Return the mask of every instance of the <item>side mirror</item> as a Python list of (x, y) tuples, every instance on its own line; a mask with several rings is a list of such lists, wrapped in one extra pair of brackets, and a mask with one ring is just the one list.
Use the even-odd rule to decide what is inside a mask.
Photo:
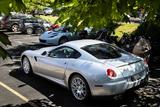
[(45, 51), (40, 55), (44, 56), (47, 55), (47, 51)]

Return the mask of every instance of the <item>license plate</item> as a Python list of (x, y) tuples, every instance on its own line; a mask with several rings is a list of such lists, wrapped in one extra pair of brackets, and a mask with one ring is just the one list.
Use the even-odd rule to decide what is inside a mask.
[(140, 74), (137, 74), (131, 77), (131, 81), (135, 81), (140, 79), (141, 78)]

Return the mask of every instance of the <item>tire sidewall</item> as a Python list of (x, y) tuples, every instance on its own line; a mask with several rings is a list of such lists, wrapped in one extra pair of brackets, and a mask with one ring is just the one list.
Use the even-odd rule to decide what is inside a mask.
[[(60, 45), (68, 41), (67, 37), (63, 37), (65, 36), (61, 37), (59, 40), (59, 43), (58, 44)], [(64, 40), (65, 40), (65, 42), (60, 42)]]
[[(33, 34), (33, 28), (29, 27), (30, 28), (26, 28), (26, 33), (29, 34)], [(31, 32), (28, 32), (28, 30), (31, 30)]]
[[(11, 31), (14, 32), (18, 32), (19, 30), (19, 25), (17, 24), (13, 24), (11, 27)], [(13, 28), (15, 26), (17, 26), (17, 31), (14, 31)]]
[[(33, 73), (31, 65), (29, 59), (26, 57), (25, 56), (22, 60), (22, 66), (23, 72), (27, 75), (32, 75)], [(28, 73), (26, 72), (25, 71), (23, 67), (24, 67), (24, 59), (26, 59), (28, 61), (29, 65), (29, 69)]]
[[(73, 75), (70, 80), (69, 83), (69, 88), (70, 92), (75, 99), (82, 102), (88, 101), (90, 98), (91, 94), (89, 86), (87, 82), (84, 78), (85, 77), (80, 76), (82, 75), (77, 74), (75, 75)], [(74, 95), (71, 88), (71, 83), (74, 78), (76, 78), (77, 77), (81, 79), (82, 79), (86, 86), (86, 91), (87, 89), (86, 93), (87, 91), (86, 97), (82, 100), (77, 99)]]

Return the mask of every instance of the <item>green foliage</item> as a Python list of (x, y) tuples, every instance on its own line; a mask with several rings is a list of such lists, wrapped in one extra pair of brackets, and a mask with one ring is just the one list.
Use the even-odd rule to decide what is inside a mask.
[(11, 11), (25, 11), (25, 6), (23, 2), (21, 1), (23, 0), (0, 0), (0, 13), (10, 14), (8, 13)]
[[(2, 32), (0, 32), (0, 43), (1, 43), (6, 46), (9, 45), (11, 45), (11, 42), (9, 40), (7, 35)], [(5, 47), (1, 45), (0, 48), (0, 58), (1, 56), (4, 60), (7, 56), (9, 56), (8, 52), (2, 47)]]
[(150, 20), (147, 20), (140, 25), (135, 32), (132, 33), (132, 35), (143, 36), (141, 35), (145, 36), (148, 36), (152, 38), (153, 40), (153, 38), (158, 40), (159, 38), (160, 40), (160, 13), (156, 13), (154, 16), (154, 18)]
[(137, 30), (131, 34), (133, 35), (140, 36), (144, 35), (142, 36), (148, 36), (152, 38), (156, 38), (157, 39), (158, 38), (159, 40), (160, 36), (160, 23), (157, 22), (159, 21), (147, 21), (143, 23), (137, 28)]
[(160, 1), (158, 0), (55, 0), (55, 1), (52, 5), (52, 6), (60, 9), (60, 16), (58, 20), (56, 21), (66, 24), (70, 24), (74, 26), (75, 27), (83, 28), (87, 26), (93, 26), (91, 27), (101, 28), (110, 24), (110, 22), (117, 22), (122, 21), (122, 19), (126, 18), (125, 15), (126, 14), (132, 13), (136, 13), (138, 9), (141, 9), (145, 11), (143, 12), (148, 14), (147, 19), (148, 20), (154, 20), (156, 13), (159, 12), (160, 5)]
[(115, 29), (115, 35), (119, 37), (120, 39), (123, 34), (124, 33), (130, 34), (136, 30), (138, 28), (139, 24), (135, 23), (122, 23), (119, 27)]
[(46, 7), (50, 7), (50, 3), (51, 4), (55, 1), (53, 0), (23, 0), (24, 3), (27, 9), (27, 11), (40, 10), (42, 10)]
[(56, 16), (50, 16), (38, 15), (40, 16), (35, 16), (42, 19), (53, 24), (54, 24), (58, 17)]

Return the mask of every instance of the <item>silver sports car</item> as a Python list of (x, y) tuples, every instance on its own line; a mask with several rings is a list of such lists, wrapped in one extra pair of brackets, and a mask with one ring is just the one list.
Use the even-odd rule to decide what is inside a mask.
[(59, 46), (43, 48), (35, 51), (29, 50), (25, 51), (22, 55), (21, 59), (22, 63), (22, 67), (25, 74), (29, 75), (33, 73), (48, 79), (68, 88), (76, 99), (80, 101), (83, 101), (87, 99), (91, 96), (95, 96), (114, 95), (122, 93), (129, 89), (142, 85), (148, 81), (148, 74), (149, 70), (147, 64), (142, 59), (119, 48), (111, 45), (107, 43), (95, 40), (78, 40), (76, 41), (67, 42)]

